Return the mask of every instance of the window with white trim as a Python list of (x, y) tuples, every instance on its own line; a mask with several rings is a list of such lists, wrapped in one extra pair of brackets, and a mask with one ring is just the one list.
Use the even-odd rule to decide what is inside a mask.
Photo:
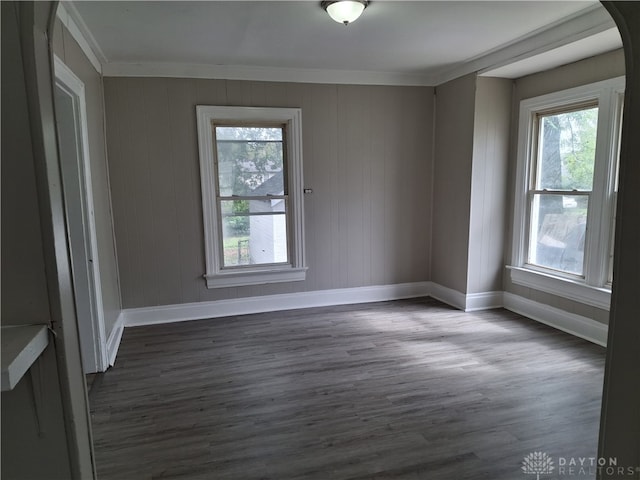
[(204, 225), (206, 268), (205, 279), (208, 288), (225, 287), (305, 280), (306, 274), (304, 255), (301, 117), (300, 108), (269, 108), (196, 106), (197, 115)]
[(623, 77), (521, 101), (519, 122), (517, 179), (514, 218), (513, 260), (510, 269), (513, 282), (608, 310), (613, 275), (611, 266), (619, 148), (624, 84)]

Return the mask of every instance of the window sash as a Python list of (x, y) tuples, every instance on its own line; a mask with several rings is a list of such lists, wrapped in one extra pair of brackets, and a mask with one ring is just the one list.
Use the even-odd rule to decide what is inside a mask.
[[(535, 189), (540, 182), (542, 158), (541, 139), (542, 127), (541, 125), (543, 120), (548, 117), (596, 108), (600, 109), (598, 100), (590, 100), (585, 102), (572, 103), (567, 105), (556, 106), (548, 109), (535, 111), (533, 115), (532, 136), (532, 153), (530, 173), (529, 189)], [(541, 189), (539, 190), (562, 191), (565, 189)], [(572, 189), (570, 191), (586, 191), (588, 190)]]
[[(286, 138), (286, 129), (281, 124), (255, 123), (247, 123), (239, 124), (223, 124), (213, 123), (212, 134), (215, 147), (214, 154), (214, 172), (217, 208), (217, 223), (221, 240), (218, 245), (219, 264), (221, 270), (233, 270), (237, 271), (259, 267), (290, 265), (291, 252), (290, 248), (291, 224), (287, 208), (288, 200), (286, 174), (288, 165), (285, 146)], [(282, 166), (284, 194), (250, 195), (251, 194), (224, 196), (220, 195), (220, 181), (218, 151), (217, 144), (221, 142), (232, 143), (282, 143)], [(285, 216), (285, 242), (286, 260), (282, 262), (261, 262), (231, 265), (227, 265), (225, 259), (225, 238), (224, 219), (234, 217), (281, 216)], [(280, 128), (282, 132), (282, 140), (273, 141), (239, 140), (217, 140), (216, 133), (216, 127), (238, 127), (238, 126), (254, 128)], [(271, 201), (274, 200), (284, 200), (284, 212), (241, 212), (223, 213), (223, 201)]]
[[(217, 223), (221, 240), (218, 244), (218, 252), (221, 271), (236, 271), (266, 267), (291, 266), (292, 251), (290, 211), (288, 207), (289, 203), (289, 199), (287, 195), (272, 196), (271, 195), (260, 197), (219, 197), (217, 204)], [(224, 233), (224, 218), (235, 217), (266, 217), (268, 216), (284, 216), (286, 229), (285, 234), (285, 244), (286, 260), (282, 262), (268, 262), (252, 263), (233, 265), (225, 265), (225, 258)], [(254, 212), (222, 213), (222, 201), (242, 200), (243, 199), (253, 201), (268, 201), (280, 199), (284, 200), (284, 210), (272, 212)]]
[[(564, 276), (582, 279), (586, 279), (587, 247), (586, 237), (582, 248), (583, 256), (579, 272), (550, 265), (551, 261), (545, 262), (532, 260), (543, 254), (545, 246), (537, 244), (541, 241), (538, 237), (541, 226), (536, 207), (544, 196), (549, 197), (557, 196), (566, 197), (576, 197), (583, 196), (587, 198), (586, 224), (585, 229), (589, 230), (589, 212), (593, 190), (562, 188), (540, 188), (542, 172), (543, 152), (542, 140), (543, 130), (542, 124), (545, 118), (597, 108), (599, 109), (599, 103), (597, 99), (590, 100), (562, 105), (535, 111), (532, 115), (531, 155), (528, 160), (530, 173), (528, 181), (527, 204), (525, 235), (526, 240), (524, 260), (523, 264)], [(547, 256), (555, 249), (547, 245)], [(594, 157), (594, 170), (596, 160)], [(564, 256), (565, 250), (560, 256)], [(558, 183), (562, 183), (559, 179)]]
[[(263, 122), (257, 121), (253, 122), (249, 121), (239, 122), (222, 122), (212, 121), (211, 125), (213, 145), (216, 147), (213, 150), (213, 156), (215, 176), (215, 189), (217, 198), (227, 198), (220, 195), (220, 185), (219, 166), (218, 151), (217, 144), (222, 143), (278, 143), (282, 145), (282, 167), (284, 195), (289, 195), (289, 180), (288, 151), (287, 146), (288, 142), (286, 125), (278, 122)], [(281, 130), (281, 140), (238, 140), (218, 139), (216, 131), (217, 127), (243, 128), (277, 128)], [(240, 199), (240, 197), (258, 197), (250, 195), (231, 195)]]
[[(585, 228), (588, 229), (588, 213), (591, 200), (591, 192), (567, 190), (565, 191), (556, 190), (552, 191), (544, 190), (533, 190), (529, 192), (528, 209), (528, 227), (526, 233), (527, 242), (525, 264), (536, 268), (550, 271), (565, 276), (584, 279), (586, 267), (586, 253), (587, 249), (586, 238), (583, 247), (583, 252), (582, 271), (579, 273), (546, 265), (532, 261), (533, 254), (532, 249), (532, 240), (538, 236), (537, 228), (537, 215), (534, 211), (534, 207), (537, 197), (545, 196), (574, 197), (582, 196), (587, 198), (587, 223)], [(536, 257), (539, 252), (536, 250)]]

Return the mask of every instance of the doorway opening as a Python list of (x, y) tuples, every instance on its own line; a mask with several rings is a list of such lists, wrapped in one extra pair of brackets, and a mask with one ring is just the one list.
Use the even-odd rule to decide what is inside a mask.
[(75, 302), (84, 374), (103, 372), (108, 368), (104, 314), (102, 299), (92, 190), (84, 84), (59, 58), (55, 57), (55, 77), (54, 97), (56, 112), (56, 121), (65, 207), (67, 219)]

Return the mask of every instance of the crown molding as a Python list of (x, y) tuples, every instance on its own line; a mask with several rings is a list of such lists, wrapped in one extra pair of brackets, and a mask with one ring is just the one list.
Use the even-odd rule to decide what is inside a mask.
[(492, 70), (554, 49), (563, 46), (616, 27), (612, 18), (600, 4), (589, 9), (581, 11), (572, 16), (542, 27), (527, 35), (468, 60), (452, 68), (443, 70), (434, 74), (434, 85), (439, 85), (471, 73)]
[(165, 77), (261, 81), (310, 83), (345, 84), (421, 86), (433, 86), (433, 78), (426, 75), (371, 71), (316, 69), (269, 67), (230, 65), (217, 65), (143, 62), (137, 63), (120, 63), (114, 62), (103, 65), (103, 75), (109, 77)]
[(107, 63), (107, 59), (102, 50), (72, 2), (66, 1), (64, 2), (59, 2), (56, 14), (59, 19), (69, 32), (98, 73), (103, 74), (103, 65)]

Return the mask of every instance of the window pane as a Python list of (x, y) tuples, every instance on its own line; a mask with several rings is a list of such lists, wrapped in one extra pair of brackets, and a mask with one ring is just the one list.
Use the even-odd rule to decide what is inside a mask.
[(216, 127), (217, 169), (220, 195), (224, 197), (233, 195), (248, 196), (280, 195), (284, 194), (284, 174), (283, 131), (281, 127)]
[(592, 190), (593, 182), (598, 111), (597, 106), (586, 109), (550, 115), (539, 116), (538, 159), (536, 185), (537, 190), (547, 189), (564, 190)]
[(535, 194), (533, 200), (531, 214), (531, 232), (529, 250), (529, 263), (536, 265), (579, 275), (583, 275), (583, 266), (586, 224), (588, 205), (588, 195), (559, 195)]
[(221, 205), (223, 233), (223, 267), (280, 263), (288, 263), (287, 225), (286, 204), (285, 199), (247, 200), (222, 201)]

